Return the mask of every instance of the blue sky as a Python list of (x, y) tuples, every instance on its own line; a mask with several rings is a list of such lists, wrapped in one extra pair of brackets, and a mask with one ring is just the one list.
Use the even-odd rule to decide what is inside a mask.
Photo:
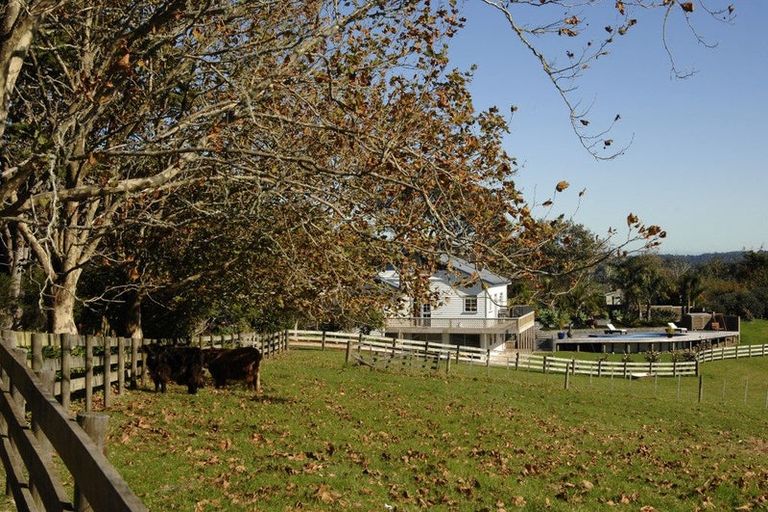
[[(731, 25), (712, 22), (697, 12), (699, 33), (718, 45), (714, 50), (702, 47), (679, 20), (671, 26), (671, 40), (679, 67), (697, 70), (693, 77), (683, 80), (674, 79), (662, 45), (660, 12), (638, 13), (639, 22), (581, 80), (577, 96), (587, 103), (595, 102), (590, 119), (593, 125), (606, 124), (619, 112), (623, 120), (611, 136), (617, 145), (635, 138), (626, 154), (613, 161), (598, 162), (583, 149), (571, 129), (566, 108), (531, 54), (516, 40), (500, 14), (476, 0), (467, 2), (467, 27), (449, 43), (452, 65), (466, 70), (472, 63), (478, 66), (471, 88), (477, 109), (498, 105), (503, 113), (517, 105), (505, 147), (522, 165), (515, 180), (529, 201), (540, 203), (551, 196), (556, 183), (565, 178), (572, 187), (559, 197), (549, 216), (575, 211), (577, 191), (588, 189), (573, 219), (603, 235), (611, 225), (619, 230), (617, 241), (626, 233), (626, 215), (634, 212), (647, 224), (660, 224), (669, 234), (660, 252), (682, 254), (768, 248), (768, 43), (764, 26), (768, 19), (768, 1), (736, 1), (736, 19)], [(580, 12), (595, 27), (617, 19), (612, 2)]]

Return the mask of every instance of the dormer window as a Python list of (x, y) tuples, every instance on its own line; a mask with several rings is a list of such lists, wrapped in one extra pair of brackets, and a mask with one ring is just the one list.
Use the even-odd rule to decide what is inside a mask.
[(478, 309), (478, 300), (477, 296), (468, 296), (464, 298), (464, 313), (476, 313)]

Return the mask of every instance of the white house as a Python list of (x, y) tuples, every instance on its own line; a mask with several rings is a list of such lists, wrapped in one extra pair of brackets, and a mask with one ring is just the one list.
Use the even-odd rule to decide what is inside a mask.
[[(479, 270), (472, 264), (457, 257), (443, 257), (441, 269), (429, 278), (430, 288), (439, 297), (436, 304), (416, 304), (410, 297), (403, 297), (403, 308), (385, 319), (386, 336), (491, 348), (510, 343), (516, 348), (533, 348), (533, 311), (526, 307), (508, 308), (507, 287), (511, 281), (486, 269)], [(379, 274), (379, 280), (397, 289), (401, 288), (399, 274), (394, 270), (389, 270)]]

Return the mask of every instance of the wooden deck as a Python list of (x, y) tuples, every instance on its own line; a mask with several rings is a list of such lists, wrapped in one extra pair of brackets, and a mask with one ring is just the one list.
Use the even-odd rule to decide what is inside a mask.
[(633, 353), (644, 352), (648, 350), (665, 351), (691, 349), (705, 342), (717, 345), (729, 345), (738, 344), (740, 335), (739, 331), (692, 331), (682, 334), (677, 334), (670, 338), (664, 332), (631, 332), (625, 335), (605, 335), (596, 330), (594, 335), (579, 335), (572, 338), (554, 339), (552, 345), (552, 351), (582, 351), (607, 353)]

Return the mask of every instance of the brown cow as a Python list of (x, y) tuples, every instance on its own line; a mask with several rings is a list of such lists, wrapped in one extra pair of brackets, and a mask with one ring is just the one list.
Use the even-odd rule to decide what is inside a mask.
[(168, 382), (173, 381), (182, 385), (187, 385), (189, 394), (195, 394), (199, 388), (204, 386), (203, 373), (203, 355), (201, 350), (196, 347), (164, 346), (157, 344), (144, 345), (144, 350), (147, 354), (146, 361), (147, 368), (155, 386), (155, 391), (166, 392), (166, 386)]
[(247, 386), (254, 389), (257, 393), (261, 393), (260, 372), (260, 364), (262, 356), (258, 349), (251, 347), (243, 347), (232, 349), (215, 349), (205, 350), (204, 360), (217, 388), (225, 387), (228, 380), (245, 380)]

